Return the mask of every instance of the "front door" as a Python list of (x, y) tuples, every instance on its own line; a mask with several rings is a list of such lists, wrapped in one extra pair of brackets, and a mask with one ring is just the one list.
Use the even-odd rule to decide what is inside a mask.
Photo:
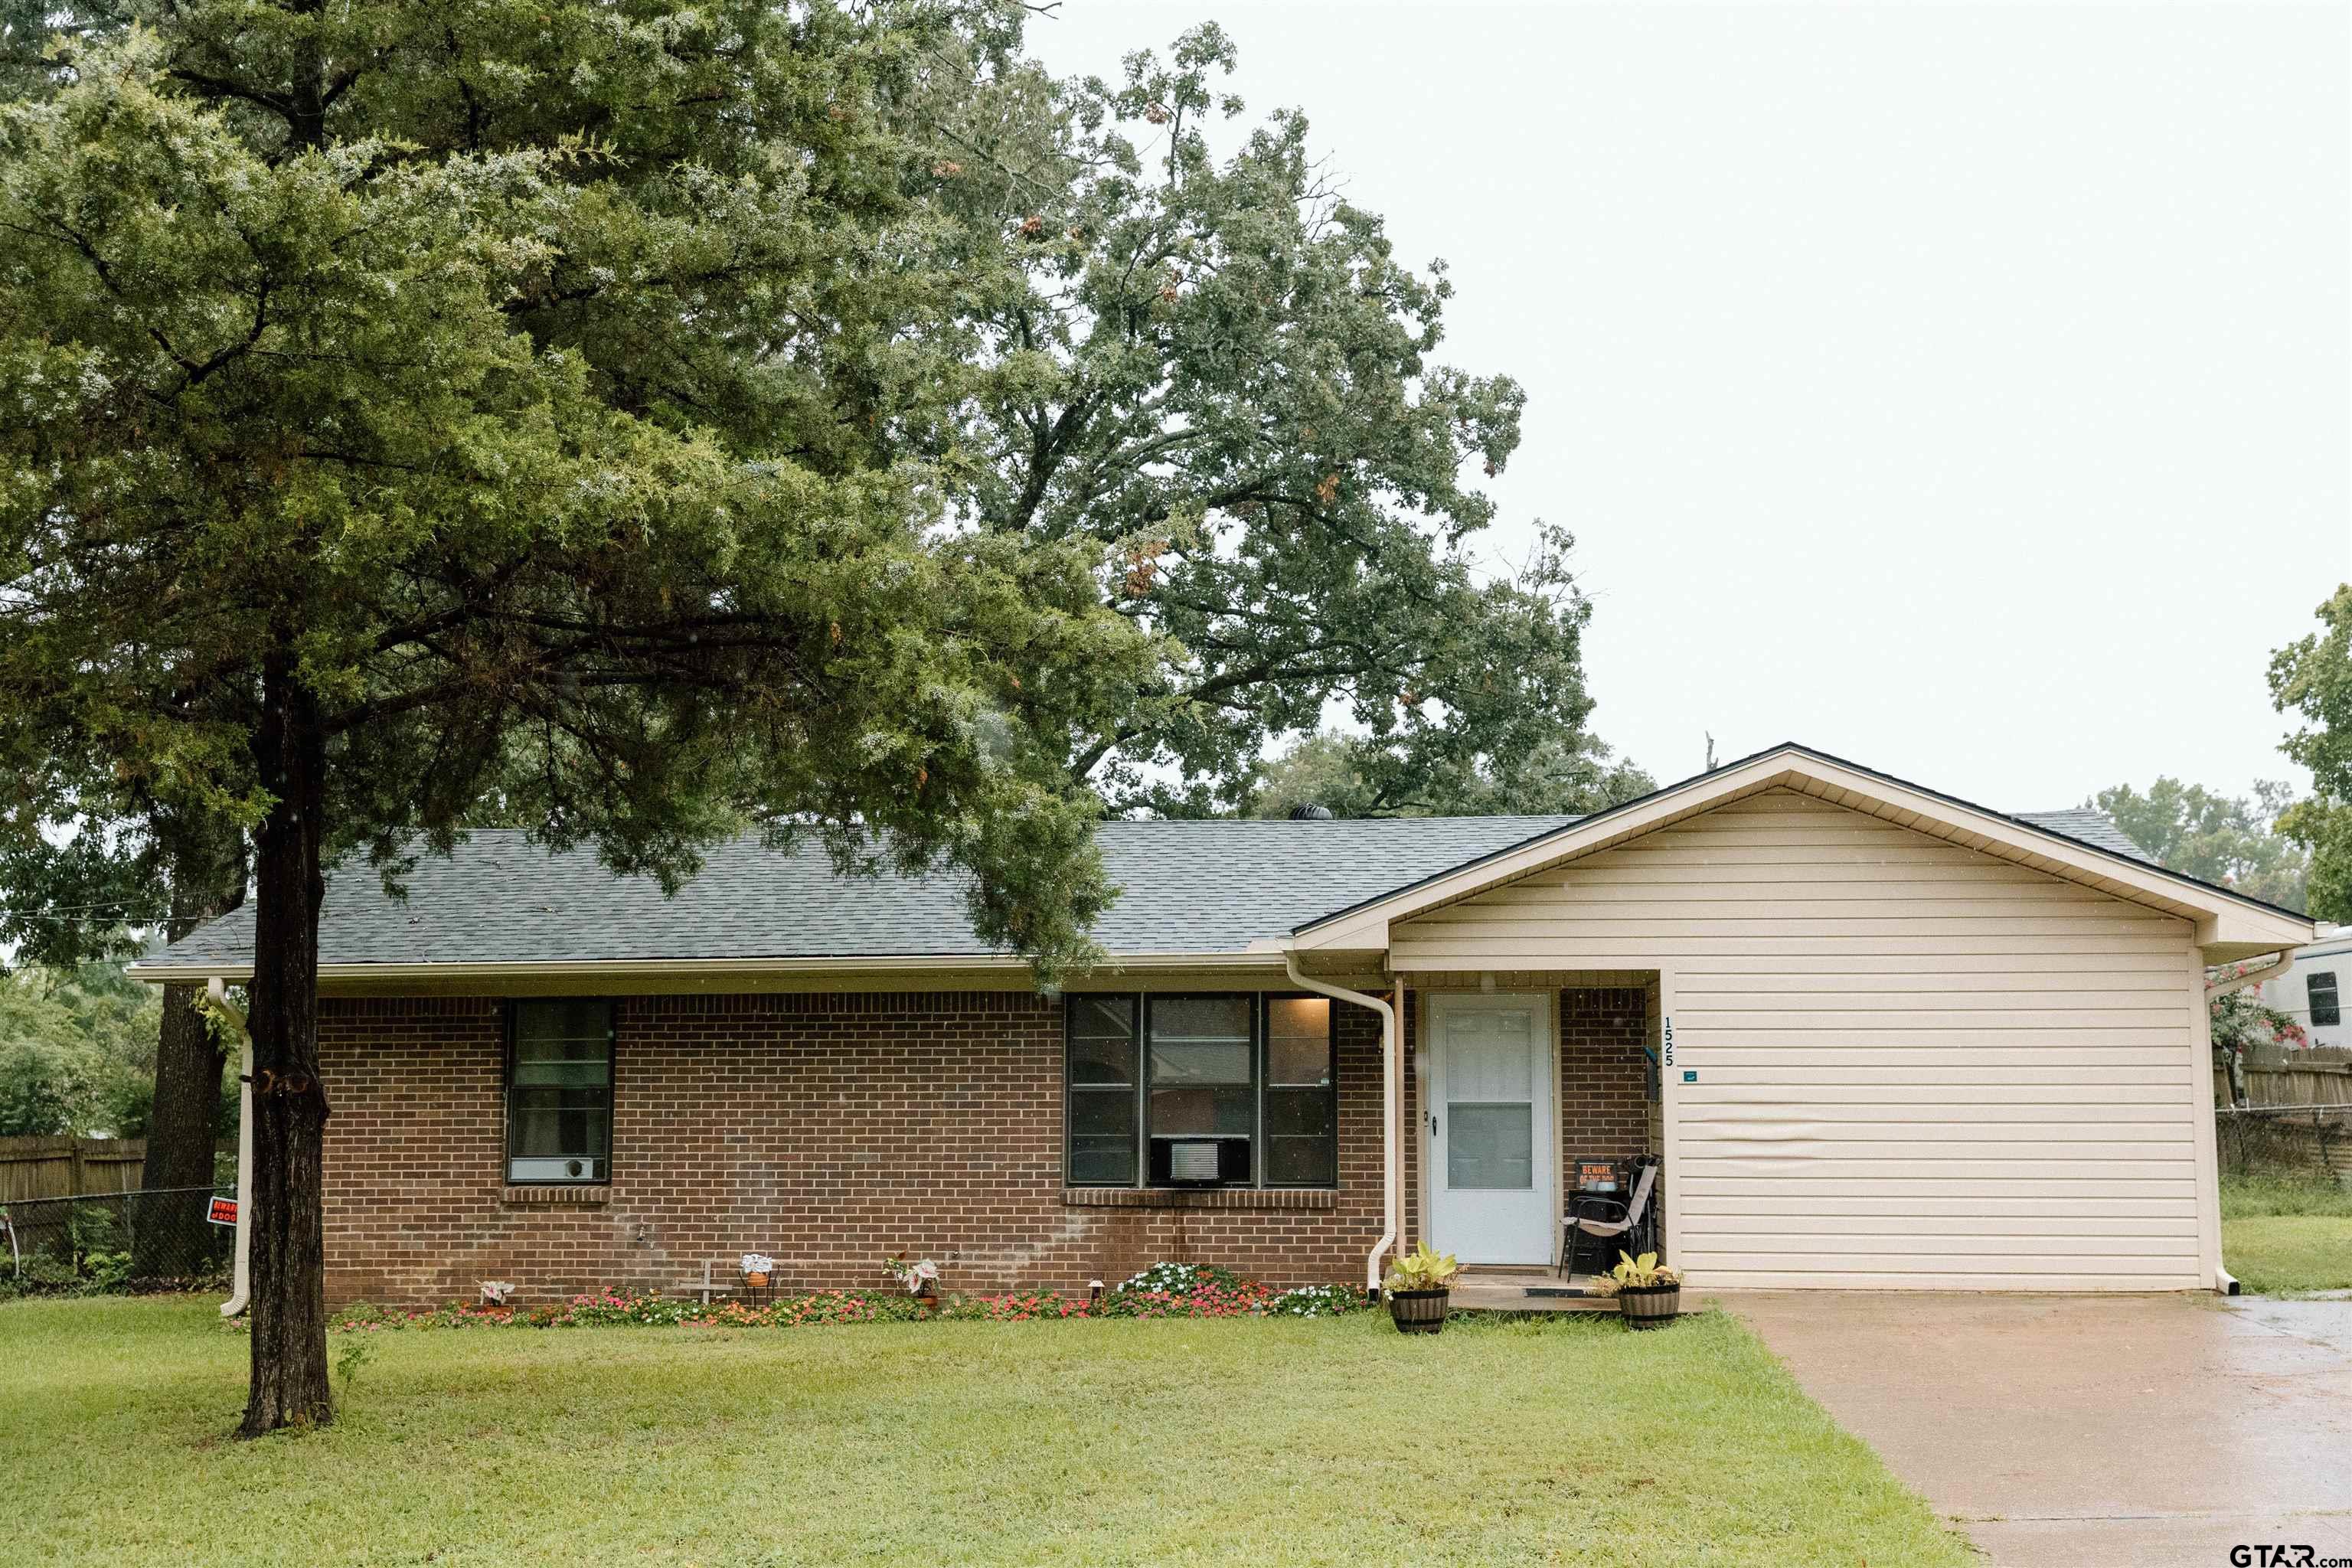
[(1429, 994), (1431, 1048), (1427, 1112), (1432, 1240), (1437, 1250), (1453, 1253), (1465, 1264), (1538, 1264), (1550, 1262), (1557, 1249), (1553, 1066), (1555, 1058), (1549, 996), (1433, 994)]

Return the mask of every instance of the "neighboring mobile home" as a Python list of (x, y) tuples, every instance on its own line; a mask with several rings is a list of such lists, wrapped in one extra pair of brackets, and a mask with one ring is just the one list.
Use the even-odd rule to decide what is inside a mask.
[[(673, 1289), (742, 1250), (772, 1254), (790, 1285), (875, 1286), (899, 1248), (938, 1258), (950, 1290), (1084, 1286), (1167, 1257), (1221, 1262), (1276, 1283), (1367, 1279), (1383, 1247), (1423, 1240), (1482, 1264), (1549, 1263), (1578, 1161), (1648, 1151), (1663, 1156), (1664, 1246), (1696, 1286), (2114, 1289), (2216, 1289), (2221, 1274), (2203, 968), (2311, 942), (2308, 920), (2150, 865), (2095, 812), (2006, 816), (1789, 744), (1586, 818), (1108, 822), (1099, 840), (1122, 897), (1097, 931), (1109, 962), (1041, 994), (1024, 965), (972, 939), (954, 878), (836, 879), (821, 853), (723, 845), (678, 897), (493, 832), (417, 867), (401, 903), (359, 866), (333, 879), (321, 923), (330, 1299), (424, 1302), (499, 1278), (540, 1300), (601, 1285)], [(241, 910), (136, 967), (152, 981), (239, 980), (249, 973), (252, 920)]]
[(2352, 1047), (2352, 1027), (2345, 1024), (2344, 994), (2346, 984), (2352, 984), (2352, 927), (2327, 925), (2319, 929), (2317, 942), (2294, 950), (2290, 963), (2254, 987), (2264, 1004), (2290, 1016), (2304, 1028), (2310, 1047)]

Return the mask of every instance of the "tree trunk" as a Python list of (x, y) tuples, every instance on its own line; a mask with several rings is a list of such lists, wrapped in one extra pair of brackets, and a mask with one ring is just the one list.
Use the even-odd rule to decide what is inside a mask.
[(250, 1438), (289, 1426), (321, 1426), (331, 1419), (323, 1305), (322, 1151), (328, 1107), (317, 1064), (318, 921), (323, 894), (324, 735), (319, 703), (295, 673), (291, 651), (282, 644), (264, 659), (261, 717), (253, 739), (257, 775), (276, 802), (256, 837), (255, 970), (249, 994), (249, 1025), (254, 1048), (254, 1165), (250, 1184), (250, 1379), (248, 1406), (238, 1436)]
[(149, 1123), (142, 1184), (147, 1192), (134, 1218), (131, 1275), (143, 1279), (187, 1279), (205, 1272), (211, 1237), (205, 1214), (206, 1192), (214, 1180), (215, 1126), (224, 1059), (198, 1005), (196, 987), (182, 984), (164, 988), (156, 1065), (153, 1106)]
[[(135, 1221), (131, 1273), (141, 1279), (188, 1279), (203, 1272), (212, 1233), (205, 1215), (206, 1193), (184, 1189), (210, 1187), (215, 1179), (215, 1154), (224, 1053), (212, 1034), (194, 986), (165, 986), (142, 1186), (171, 1195), (145, 1197)], [(170, 940), (178, 941), (200, 925), (239, 906), (245, 898), (247, 868), (242, 831), (214, 817), (159, 810), (151, 815), (150, 826), (162, 848), (172, 904), (165, 928)]]

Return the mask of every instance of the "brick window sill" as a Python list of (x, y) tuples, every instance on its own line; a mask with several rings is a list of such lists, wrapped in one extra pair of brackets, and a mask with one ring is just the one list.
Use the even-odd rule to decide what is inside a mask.
[(1242, 1210), (1327, 1211), (1336, 1208), (1337, 1192), (1327, 1189), (1150, 1189), (1066, 1187), (1061, 1197), (1065, 1206), (1117, 1208)]
[(533, 1206), (603, 1207), (608, 1203), (610, 1188), (599, 1185), (508, 1185), (501, 1190), (501, 1204)]

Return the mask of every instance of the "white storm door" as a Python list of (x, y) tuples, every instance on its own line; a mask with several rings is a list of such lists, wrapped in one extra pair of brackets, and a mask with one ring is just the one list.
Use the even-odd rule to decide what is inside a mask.
[(1554, 1053), (1549, 996), (1430, 994), (1432, 1060), (1426, 1115), (1433, 1245), (1466, 1264), (1545, 1264), (1557, 1251), (1559, 1216), (1555, 1210)]

